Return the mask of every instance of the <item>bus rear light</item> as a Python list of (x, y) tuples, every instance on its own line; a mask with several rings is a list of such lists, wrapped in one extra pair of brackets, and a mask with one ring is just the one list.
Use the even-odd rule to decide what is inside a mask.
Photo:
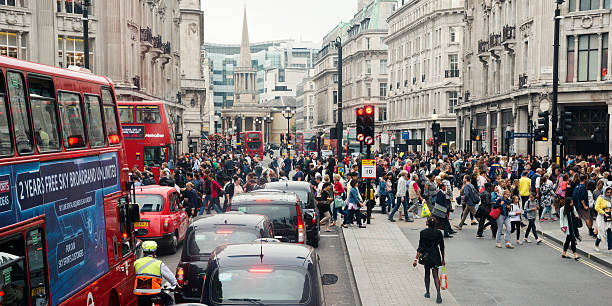
[(120, 141), (120, 137), (118, 135), (114, 134), (108, 136), (110, 144), (118, 144)]
[(127, 234), (125, 231), (122, 235), (123, 239), (127, 239)]
[(177, 270), (176, 275), (177, 282), (179, 286), (183, 286), (184, 278), (184, 269), (181, 267), (180, 266)]

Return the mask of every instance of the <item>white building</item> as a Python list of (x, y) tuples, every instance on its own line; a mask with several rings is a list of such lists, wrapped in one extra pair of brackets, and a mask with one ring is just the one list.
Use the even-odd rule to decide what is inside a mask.
[(314, 100), (315, 96), (314, 91), (314, 84), (312, 76), (315, 70), (311, 69), (301, 83), (297, 84), (296, 95), (296, 132), (303, 132), (305, 131), (309, 132), (313, 130), (314, 120)]
[(464, 4), (463, 0), (412, 0), (403, 2), (387, 20), (390, 29), (385, 41), (389, 48), (389, 92), (387, 96), (388, 122), (385, 128), (394, 133), (399, 144), (402, 132), (408, 131), (410, 139), (418, 139), (421, 144), (410, 149), (422, 151), (433, 149), (425, 146), (426, 139), (432, 137), (432, 124), (434, 120), (440, 124), (445, 136), (445, 142), (452, 151), (456, 146), (455, 127), (455, 108), (458, 103), (462, 84), (462, 56)]
[[(462, 129), (461, 139), (469, 140), (470, 129), (475, 129), (485, 140), (471, 143), (474, 150), (498, 152), (506, 152), (506, 142), (511, 152), (524, 154), (532, 152), (533, 144), (525, 138), (516, 138), (507, 142), (503, 136), (508, 129), (517, 133), (526, 133), (537, 120), (540, 111), (550, 110), (552, 87), (554, 23), (555, 1), (487, 1), (467, 0), (465, 13), (466, 23), (464, 62), (464, 98), (459, 108), (457, 126)], [(608, 63), (612, 62), (612, 55), (608, 51), (612, 44), (609, 38), (611, 10), (608, 0), (571, 0), (561, 4), (561, 19), (559, 74), (559, 110), (572, 111), (572, 128), (569, 132), (565, 154), (606, 153), (612, 151), (609, 140), (610, 126), (609, 114), (612, 114), (611, 78), (608, 72)], [(550, 141), (535, 144), (535, 155), (550, 155), (551, 145)], [(598, 126), (607, 136), (591, 142), (591, 137)], [(469, 148), (470, 141), (462, 142), (463, 148)]]
[(387, 47), (384, 43), (384, 39), (388, 32), (387, 17), (391, 15), (396, 4), (396, 0), (358, 0), (358, 9), (353, 18), (347, 23), (340, 23), (324, 37), (322, 47), (317, 56), (313, 81), (315, 85), (315, 109), (314, 128), (329, 135), (329, 128), (334, 127), (337, 120), (337, 84), (338, 80), (337, 71), (338, 58), (336, 49), (328, 44), (332, 41), (336, 41), (337, 36), (341, 38), (343, 50), (343, 122), (345, 127), (354, 127), (356, 119), (356, 108), (366, 105), (375, 105), (377, 114), (376, 119), (377, 133), (382, 131), (382, 124), (386, 119), (387, 113), (385, 100), (387, 84)]

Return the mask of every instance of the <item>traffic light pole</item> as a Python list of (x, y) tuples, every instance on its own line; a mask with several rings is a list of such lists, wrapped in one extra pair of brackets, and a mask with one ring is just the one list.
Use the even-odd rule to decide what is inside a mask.
[[(342, 162), (343, 158), (342, 142), (343, 132), (342, 106), (342, 51), (342, 45), (341, 38), (337, 37), (334, 43), (337, 50), (338, 58), (337, 73), (338, 77), (337, 110), (337, 121), (336, 125), (337, 137), (337, 156), (338, 162)], [(348, 146), (348, 140), (347, 143)]]
[(558, 78), (559, 62), (560, 18), (560, 6), (565, 0), (556, 0), (556, 4), (554, 26), (554, 40), (553, 63), (552, 107), (552, 126), (551, 157), (552, 163), (557, 163), (557, 137), (556, 133), (558, 117), (557, 104), (558, 106), (558, 84), (559, 82)]

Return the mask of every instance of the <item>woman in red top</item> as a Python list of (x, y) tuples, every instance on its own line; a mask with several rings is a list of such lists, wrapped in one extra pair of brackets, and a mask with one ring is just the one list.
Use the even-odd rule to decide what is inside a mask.
[(342, 210), (342, 205), (344, 204), (336, 204), (339, 203), (343, 203), (343, 201), (342, 196), (345, 190), (344, 189), (341, 182), (340, 183), (341, 178), (339, 174), (334, 174), (333, 177), (333, 184), (334, 202), (331, 204), (333, 205), (332, 212), (333, 224), (332, 222), (331, 226), (335, 226), (337, 221), (338, 213), (339, 211), (344, 216), (344, 212)]
[(216, 213), (220, 214), (224, 212), (221, 208), (220, 203), (219, 197), (220, 198), (222, 192), (222, 188), (217, 182), (215, 179), (215, 175), (211, 172), (208, 176), (207, 184), (210, 184), (211, 195), (211, 199), (207, 207), (207, 214), (209, 214), (211, 206), (212, 204)]

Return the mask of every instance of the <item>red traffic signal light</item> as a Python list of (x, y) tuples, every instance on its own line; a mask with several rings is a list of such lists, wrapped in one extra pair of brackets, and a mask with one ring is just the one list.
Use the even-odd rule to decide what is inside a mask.
[(357, 108), (356, 111), (357, 116), (363, 116), (364, 114), (364, 109), (362, 108)]
[(364, 108), (364, 111), (366, 115), (370, 115), (374, 113), (374, 107), (369, 105)]

